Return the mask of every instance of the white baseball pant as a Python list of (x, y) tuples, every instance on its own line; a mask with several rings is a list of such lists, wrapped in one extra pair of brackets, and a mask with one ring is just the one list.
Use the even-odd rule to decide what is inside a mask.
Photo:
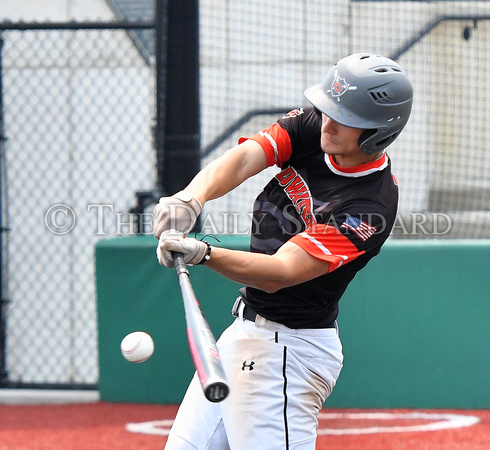
[(241, 302), (236, 320), (224, 332), (217, 342), (230, 390), (228, 397), (220, 403), (211, 403), (204, 397), (197, 375), (193, 378), (180, 407), (167, 441), (165, 450), (276, 450), (280, 449), (295, 450), (314, 450), (316, 442), (317, 418), (324, 402), (331, 392), (341, 371), (343, 358), (342, 348), (337, 329), (292, 329), (257, 315), (255, 322), (243, 319), (243, 302)]

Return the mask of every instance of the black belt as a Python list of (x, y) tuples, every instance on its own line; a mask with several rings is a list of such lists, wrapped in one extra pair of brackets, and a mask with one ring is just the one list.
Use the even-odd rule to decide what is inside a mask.
[[(245, 305), (243, 309), (243, 318), (250, 321), (255, 322), (256, 318), (258, 314), (249, 306)], [(337, 323), (338, 322), (334, 321), (321, 328), (337, 328)]]
[(257, 315), (257, 314), (250, 306), (246, 305), (245, 305), (243, 309), (243, 318), (253, 322), (255, 322)]

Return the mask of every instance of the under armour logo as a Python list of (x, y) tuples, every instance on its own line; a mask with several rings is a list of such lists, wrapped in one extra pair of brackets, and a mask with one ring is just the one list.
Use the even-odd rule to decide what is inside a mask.
[(256, 362), (252, 361), (249, 363), (246, 362), (248, 361), (244, 361), (242, 367), (242, 371), (245, 371), (245, 368), (248, 368), (249, 371), (252, 371), (255, 363)]

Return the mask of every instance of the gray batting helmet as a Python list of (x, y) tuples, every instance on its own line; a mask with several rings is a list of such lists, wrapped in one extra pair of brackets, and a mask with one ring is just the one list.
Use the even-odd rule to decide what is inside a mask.
[(362, 151), (367, 154), (374, 154), (384, 149), (396, 139), (408, 121), (411, 112), (413, 95), (413, 86), (405, 72), (397, 63), (388, 58), (374, 54), (366, 53), (360, 53), (351, 55), (340, 60), (330, 69), (323, 82), (306, 89), (304, 93), (307, 99), (320, 111), (335, 121), (343, 125), (367, 130), (359, 138), (359, 145)]

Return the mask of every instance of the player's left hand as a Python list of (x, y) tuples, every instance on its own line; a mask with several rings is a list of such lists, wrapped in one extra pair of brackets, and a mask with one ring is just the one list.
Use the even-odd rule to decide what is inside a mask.
[(198, 199), (191, 194), (185, 191), (181, 191), (169, 197), (162, 197), (154, 209), (154, 235), (158, 240), (162, 233), (173, 230), (179, 231), (186, 235), (193, 229), (202, 210), (202, 206)]
[(185, 263), (192, 266), (201, 263), (206, 255), (208, 250), (208, 246), (205, 242), (189, 237), (185, 238), (182, 233), (171, 230), (167, 232), (162, 233), (160, 237), (157, 249), (157, 257), (160, 264), (170, 268), (174, 268), (174, 262), (172, 256), (172, 252), (177, 252), (182, 253)]

